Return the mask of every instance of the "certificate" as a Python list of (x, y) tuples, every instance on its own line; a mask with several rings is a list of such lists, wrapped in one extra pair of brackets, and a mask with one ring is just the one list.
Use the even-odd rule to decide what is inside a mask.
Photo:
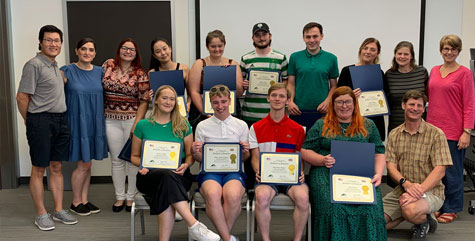
[(387, 101), (384, 92), (381, 90), (377, 91), (363, 91), (360, 96), (358, 100), (359, 105), (360, 113), (363, 116), (367, 116), (384, 115), (389, 114), (389, 111)]
[(182, 116), (186, 118), (187, 116), (188, 118), (188, 114), (186, 108), (187, 110), (186, 105), (186, 100), (184, 96), (177, 96), (177, 98), (176, 100), (178, 105), (179, 111), (179, 112)]
[(333, 174), (332, 177), (332, 202), (357, 203), (362, 204), (366, 203), (369, 204), (373, 204), (375, 201), (374, 187), (371, 182), (371, 178), (367, 177), (345, 175)]
[(150, 169), (174, 169), (178, 168), (181, 163), (181, 157), (182, 147), (181, 143), (177, 142), (171, 142), (148, 140), (143, 140), (142, 147), (142, 151), (140, 168), (144, 167)]
[(279, 82), (279, 77), (280, 73), (276, 71), (269, 71), (251, 70), (249, 74), (249, 85), (248, 92), (252, 94), (258, 94), (267, 95), (268, 93), (268, 89), (274, 84)]
[(241, 169), (241, 147), (239, 143), (203, 143), (202, 160), (202, 172), (222, 173), (239, 172)]
[(299, 184), (299, 179), (301, 167), (300, 166), (300, 153), (261, 153), (260, 158), (260, 171), (261, 183), (265, 183), (281, 185), (295, 184)]
[[(203, 114), (207, 115), (211, 115), (215, 112), (213, 111), (209, 97), (209, 95), (210, 91), (204, 91), (203, 98), (203, 104), (204, 108), (203, 109)], [(230, 94), (231, 103), (229, 107), (229, 111), (231, 114), (235, 114), (235, 91), (231, 91)]]

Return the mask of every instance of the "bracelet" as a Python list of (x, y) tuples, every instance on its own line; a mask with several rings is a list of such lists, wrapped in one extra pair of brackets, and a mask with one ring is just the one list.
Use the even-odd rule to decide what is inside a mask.
[(471, 135), (471, 129), (464, 129), (463, 131), (468, 134)]

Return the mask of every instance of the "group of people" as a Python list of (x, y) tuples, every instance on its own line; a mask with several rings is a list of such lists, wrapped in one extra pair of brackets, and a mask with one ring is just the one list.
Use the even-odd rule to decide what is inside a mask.
[[(142, 67), (137, 43), (128, 37), (119, 43), (115, 58), (105, 61), (102, 68), (91, 64), (96, 52), (94, 40), (87, 38), (81, 39), (76, 46), (77, 62), (58, 68), (55, 58), (60, 52), (63, 39), (61, 30), (50, 24), (42, 27), (38, 36), (40, 53), (25, 64), (17, 95), (18, 108), (25, 121), (32, 165), (30, 191), (37, 210), (36, 225), (42, 230), (54, 230), (54, 220), (69, 224), (77, 224), (77, 219), (62, 207), (63, 181), (60, 162), (65, 160), (77, 162), (72, 178), (73, 198), (70, 210), (79, 215), (101, 212), (88, 198), (92, 160), (103, 160), (110, 153), (116, 201), (112, 206), (113, 211), (130, 210), (137, 190), (143, 193), (152, 214), (158, 215), (159, 240), (170, 240), (176, 212), (183, 217), (192, 238), (198, 240), (238, 240), (230, 232), (241, 210), (241, 200), (247, 189), (254, 189), (257, 222), (263, 240), (270, 240), (270, 202), (279, 193), (287, 194), (295, 204), (293, 219), (294, 240), (301, 240), (311, 205), (314, 240), (387, 240), (386, 231), (405, 220), (415, 224), (412, 240), (426, 240), (426, 233), (435, 231), (438, 222), (451, 223), (463, 207), (463, 160), (475, 119), (473, 72), (455, 62), (463, 45), (457, 35), (445, 35), (440, 42), (440, 50), (444, 63), (433, 68), (429, 74), (424, 67), (415, 65), (413, 44), (404, 40), (395, 47), (391, 69), (381, 73), (390, 111), (387, 144), (385, 148), (386, 129), (383, 116), (366, 118), (360, 115), (358, 99), (363, 90), (354, 87), (348, 65), (339, 72), (336, 56), (322, 49), (323, 26), (311, 21), (303, 27), (304, 50), (293, 53), (290, 58), (271, 47), (272, 35), (267, 23), (256, 23), (252, 29), (253, 51), (243, 55), (239, 63), (222, 55), (227, 41), (220, 30), (211, 31), (205, 38), (209, 56), (196, 60), (191, 68), (173, 61), (169, 41), (158, 37), (151, 42), (152, 55), (148, 72), (182, 70), (188, 98), (186, 105), (189, 115), (188, 120), (179, 113), (176, 89), (164, 84), (154, 93), (150, 88), (148, 73)], [(376, 205), (331, 203), (329, 170), (338, 160), (330, 155), (332, 140), (374, 143), (375, 147), (373, 184), (376, 188)], [(202, 162), (203, 145), (208, 142), (239, 142), (245, 171), (223, 174), (201, 172), (197, 178), (199, 190), (206, 202), (206, 211), (217, 232), (213, 232), (192, 216), (188, 204), (188, 192), (193, 181), (189, 168), (195, 161)], [(298, 185), (272, 185), (260, 183), (260, 152), (300, 152), (303, 161), (311, 166), (308, 180), (301, 171)], [(215, 85), (209, 91), (209, 100), (214, 112), (211, 116), (203, 115), (203, 86), (204, 66), (236, 66), (236, 96), (245, 96), (237, 118), (230, 114), (231, 90), (226, 85)], [(142, 140), (177, 141), (184, 147), (180, 166), (175, 170), (140, 168)], [(248, 93), (250, 70), (280, 71), (280, 83), (273, 84), (266, 95)], [(359, 49), (357, 66), (377, 64), (381, 46), (376, 38), (366, 38)], [(51, 216), (44, 207), (42, 177), (47, 166), (51, 171), (50, 184), (56, 211)], [(398, 186), (383, 198), (379, 186), (387, 163), (388, 175)], [(131, 163), (117, 158), (128, 138), (132, 138)], [(149, 102), (154, 102), (151, 114), (145, 118)], [(424, 120), (427, 101), (427, 121)]]

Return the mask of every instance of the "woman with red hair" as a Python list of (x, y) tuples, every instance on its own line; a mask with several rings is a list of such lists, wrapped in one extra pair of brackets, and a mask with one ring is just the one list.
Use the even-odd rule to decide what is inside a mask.
[[(114, 212), (120, 212), (126, 205), (126, 210), (130, 211), (136, 192), (136, 176), (138, 168), (131, 163), (117, 158), (122, 148), (126, 142), (132, 135), (138, 121), (144, 118), (148, 107), (148, 93), (150, 86), (147, 74), (142, 68), (141, 64), (141, 60), (137, 44), (132, 38), (126, 38), (120, 42), (117, 49), (115, 59), (109, 59), (103, 64), (104, 74), (102, 81), (104, 93), (104, 97), (106, 132), (109, 150), (111, 154), (112, 168), (112, 178), (115, 190), (116, 200), (112, 207)], [(128, 176), (128, 189), (126, 193), (125, 184), (126, 176)]]
[[(310, 172), (310, 199), (312, 207), (313, 235), (314, 240), (386, 240), (387, 236), (380, 190), (381, 179), (385, 165), (384, 146), (376, 126), (372, 121), (360, 115), (357, 99), (351, 88), (344, 86), (336, 89), (332, 94), (327, 115), (323, 118), (318, 120), (308, 132), (301, 151), (303, 160), (312, 165)], [(330, 202), (330, 184), (329, 169), (338, 161), (330, 155), (332, 140), (375, 143), (375, 159), (374, 157), (375, 172), (372, 182), (376, 187), (377, 205), (336, 204)]]

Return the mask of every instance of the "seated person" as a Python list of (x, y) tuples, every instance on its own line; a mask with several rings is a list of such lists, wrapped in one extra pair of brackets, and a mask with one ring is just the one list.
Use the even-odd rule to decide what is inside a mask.
[(411, 240), (426, 240), (426, 232), (435, 232), (438, 223), (431, 215), (442, 207), (444, 200), (444, 186), (441, 181), (445, 173), (446, 167), (452, 165), (450, 153), (445, 135), (440, 129), (426, 122), (422, 118), (427, 97), (417, 90), (408, 90), (402, 100), (402, 105), (405, 115), (405, 122), (394, 129), (389, 133), (386, 155), (388, 174), (399, 186), (383, 198), (384, 214), (388, 229), (392, 229), (405, 220), (416, 225)]
[[(238, 239), (234, 236), (229, 234), (235, 221), (241, 212), (241, 200), (245, 190), (245, 185), (244, 181), (245, 177), (244, 173), (240, 172), (226, 174), (200, 173), (197, 178), (200, 192), (203, 196), (206, 202), (206, 211), (217, 230), (223, 241), (233, 241)], [(210, 89), (209, 97), (214, 111), (214, 115), (198, 124), (195, 135), (195, 141), (192, 148), (193, 159), (202, 162), (202, 147), (205, 142), (238, 142), (241, 144), (242, 152), (241, 160), (246, 160), (250, 156), (248, 139), (249, 131), (246, 123), (230, 115), (229, 108), (231, 103), (230, 94), (230, 90), (224, 85), (216, 85)]]
[(131, 161), (136, 166), (140, 166), (141, 160), (141, 155), (142, 139), (152, 140), (180, 142), (184, 146), (182, 155), (183, 157), (181, 164), (176, 170), (158, 169), (148, 169), (144, 167), (139, 170), (137, 174), (137, 189), (146, 195), (145, 198), (150, 207), (150, 211), (151, 215), (158, 215), (157, 221), (160, 241), (169, 240), (175, 220), (175, 210), (182, 216), (186, 223), (191, 237), (196, 240), (211, 241), (219, 241), (221, 237), (211, 231), (202, 223), (196, 220), (190, 211), (188, 203), (188, 196), (187, 192), (190, 188), (192, 183), (192, 179), (189, 168), (194, 162), (191, 155), (192, 135), (191, 127), (187, 120), (180, 114), (176, 99), (177, 95), (172, 86), (164, 85), (157, 90), (152, 112), (149, 118), (141, 120), (138, 122), (134, 131), (131, 154)]
[(295, 206), (293, 217), (294, 225), (294, 241), (301, 240), (308, 217), (309, 213), (309, 203), (308, 188), (304, 181), (304, 173), (302, 168), (300, 178), (301, 185), (282, 185), (278, 186), (270, 184), (260, 184), (259, 161), (260, 163), (260, 152), (299, 152), (305, 139), (305, 133), (303, 127), (286, 116), (285, 109), (290, 97), (290, 92), (282, 82), (271, 86), (268, 91), (267, 101), (270, 103), (270, 112), (266, 117), (252, 125), (249, 134), (249, 140), (252, 158), (252, 166), (256, 174), (256, 178), (257, 184), (255, 188), (255, 210), (257, 222), (262, 236), (263, 241), (270, 241), (270, 223), (271, 219), (270, 204), (273, 198), (280, 192), (287, 194), (294, 202)]

